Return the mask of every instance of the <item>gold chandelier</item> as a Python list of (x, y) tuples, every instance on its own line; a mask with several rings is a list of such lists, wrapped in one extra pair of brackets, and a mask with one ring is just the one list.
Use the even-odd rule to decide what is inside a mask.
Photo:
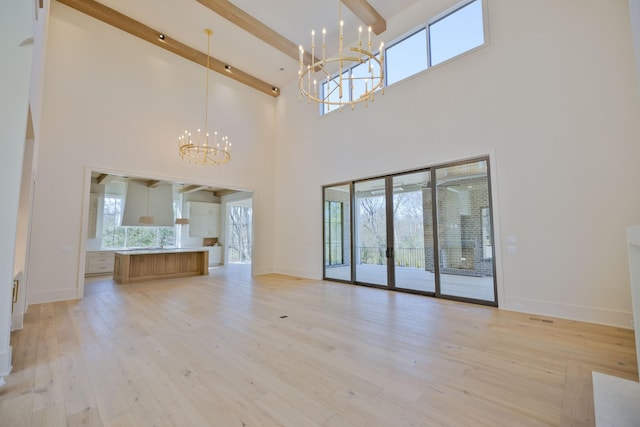
[(207, 47), (206, 80), (204, 132), (197, 128), (197, 132), (193, 134), (187, 130), (178, 139), (178, 143), (180, 158), (196, 164), (211, 165), (217, 165), (227, 163), (231, 158), (231, 144), (226, 136), (219, 138), (216, 131), (211, 142), (208, 127), (208, 111), (209, 89), (210, 42), (212, 33), (212, 29), (205, 29), (204, 31), (208, 38)]
[[(304, 65), (304, 50), (301, 44), (299, 48), (299, 89), (302, 97), (307, 98), (308, 102), (312, 101), (325, 106), (326, 111), (330, 111), (332, 106), (336, 106), (340, 109), (349, 104), (353, 109), (357, 103), (374, 101), (374, 93), (380, 89), (383, 93), (384, 71), (383, 43), (380, 44), (378, 56), (372, 53), (371, 26), (368, 27), (366, 50), (363, 46), (362, 35), (362, 25), (358, 29), (358, 42), (356, 47), (349, 47), (345, 54), (343, 46), (343, 38), (342, 1), (338, 0), (339, 18), (339, 41), (338, 56), (326, 58), (326, 29), (322, 28), (321, 58), (316, 58), (315, 29), (311, 33), (311, 60), (309, 64)], [(366, 72), (359, 71), (355, 76), (352, 69), (361, 64), (365, 64)], [(358, 90), (353, 90), (356, 83), (360, 84)]]

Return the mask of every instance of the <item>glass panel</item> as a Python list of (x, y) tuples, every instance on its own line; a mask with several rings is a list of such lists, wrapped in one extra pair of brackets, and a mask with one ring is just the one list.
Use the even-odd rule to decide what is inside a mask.
[(252, 204), (251, 200), (242, 200), (244, 201), (231, 202), (227, 205), (228, 215), (227, 219), (228, 223), (227, 252), (228, 263), (251, 263), (252, 259)]
[(102, 248), (121, 248), (125, 247), (125, 228), (120, 226), (123, 212), (123, 198), (120, 196), (105, 195), (102, 222)]
[[(366, 91), (371, 89), (373, 80), (371, 77), (373, 72), (375, 72), (377, 76), (379, 67), (375, 64), (369, 64), (369, 61), (355, 66), (351, 70), (351, 100), (357, 100)], [(379, 54), (375, 56), (379, 59)]]
[(477, 0), (470, 3), (439, 20), (429, 26), (430, 48), (431, 66), (435, 65), (447, 60), (483, 44), (484, 42), (484, 35), (482, 11), (482, 2)]
[(394, 264), (395, 268), (395, 287), (428, 292), (435, 292), (432, 201), (432, 194), (430, 184), (430, 171), (408, 174), (393, 177)]
[(490, 216), (487, 161), (482, 161), (436, 169), (437, 189), (438, 247), (441, 294), (495, 302), (493, 262), (492, 257), (492, 234)]
[(427, 52), (426, 29), (423, 29), (386, 49), (386, 58), (385, 56), (387, 75), (387, 86), (395, 83), (427, 68)]
[(351, 281), (351, 271), (350, 248), (351, 243), (350, 232), (350, 201), (351, 197), (349, 184), (339, 186), (324, 188), (324, 264), (325, 278)]
[(387, 246), (385, 179), (379, 179), (355, 183), (355, 210), (354, 214), (356, 235), (355, 234), (356, 280), (365, 283), (387, 286), (387, 261), (386, 254)]
[[(340, 79), (338, 74), (327, 80), (322, 83), (322, 99), (332, 102), (345, 102), (350, 100), (349, 95), (350, 91), (348, 75), (348, 71), (344, 71), (342, 74), (342, 93), (340, 90)], [(332, 105), (322, 104), (322, 114), (325, 114), (331, 111), (339, 109), (339, 105)], [(313, 92), (314, 83), (311, 81), (311, 91)]]

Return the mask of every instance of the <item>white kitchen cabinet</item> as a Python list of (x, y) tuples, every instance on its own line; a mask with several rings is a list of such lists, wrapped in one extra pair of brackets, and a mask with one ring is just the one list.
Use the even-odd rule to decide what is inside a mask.
[(221, 208), (219, 203), (195, 202), (191, 201), (187, 203), (187, 212), (189, 220), (189, 237), (219, 237), (220, 223), (220, 212)]
[(85, 275), (104, 274), (112, 274), (114, 271), (114, 251), (88, 251), (86, 254)]
[(209, 248), (209, 266), (214, 266), (221, 265), (222, 263), (222, 246), (212, 246), (210, 247)]

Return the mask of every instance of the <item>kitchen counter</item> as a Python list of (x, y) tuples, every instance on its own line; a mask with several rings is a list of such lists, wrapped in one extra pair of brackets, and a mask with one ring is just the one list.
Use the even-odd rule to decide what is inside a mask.
[(175, 253), (196, 252), (207, 251), (209, 247), (192, 247), (190, 248), (156, 248), (134, 249), (128, 249), (115, 251), (115, 253), (123, 255), (135, 255), (146, 254)]
[(125, 284), (133, 282), (208, 274), (208, 262), (209, 252), (207, 248), (159, 248), (157, 249), (147, 249), (116, 251), (114, 263), (114, 281)]

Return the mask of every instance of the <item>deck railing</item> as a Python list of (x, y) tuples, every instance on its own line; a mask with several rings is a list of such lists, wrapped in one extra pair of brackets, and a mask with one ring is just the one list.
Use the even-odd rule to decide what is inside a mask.
[[(397, 266), (404, 267), (425, 268), (425, 257), (424, 248), (394, 248), (394, 264)], [(382, 265), (386, 264), (386, 248), (372, 247), (356, 247), (356, 259), (362, 264)]]

